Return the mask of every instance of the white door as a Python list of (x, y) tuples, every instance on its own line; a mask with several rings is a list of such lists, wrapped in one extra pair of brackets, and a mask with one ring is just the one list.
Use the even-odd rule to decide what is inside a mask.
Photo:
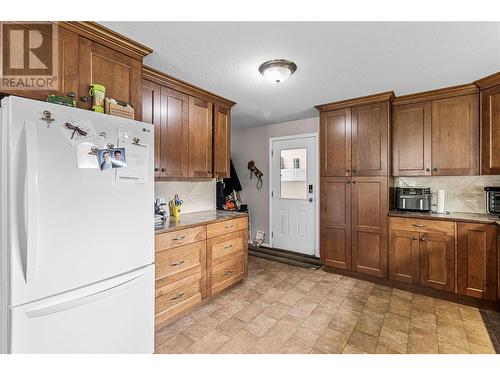
[[(111, 143), (117, 145), (119, 130), (127, 130), (143, 144), (153, 146), (153, 130), (151, 125), (107, 115), (32, 100), (10, 97), (2, 109), (2, 134), (9, 134), (10, 142), (8, 166), (9, 189), (9, 237), (11, 294), (10, 306), (16, 306), (44, 298), (120, 275), (153, 263), (154, 259), (154, 231), (152, 203), (154, 199), (153, 164), (151, 155), (147, 166), (148, 176), (145, 183), (117, 182), (115, 178), (115, 170), (77, 169), (77, 148), (70, 146), (60, 127), (66, 122), (74, 122), (78, 120), (90, 120), (98, 133), (105, 134), (104, 144)], [(41, 119), (43, 110), (49, 110), (55, 120), (49, 127)]]
[(316, 227), (317, 223), (316, 212), (316, 177), (317, 169), (316, 136), (305, 136), (300, 138), (286, 139), (271, 139), (271, 206), (270, 210), (271, 220), (271, 243), (272, 247), (301, 253), (309, 255), (315, 255), (316, 243)]

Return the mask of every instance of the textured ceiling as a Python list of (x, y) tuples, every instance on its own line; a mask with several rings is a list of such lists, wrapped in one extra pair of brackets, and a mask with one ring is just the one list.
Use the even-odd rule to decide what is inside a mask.
[[(154, 53), (144, 59), (146, 64), (237, 102), (233, 110), (233, 127), (238, 128), (295, 120), (317, 115), (313, 105), (390, 90), (399, 95), (469, 82), (500, 70), (500, 23), (423, 23), (331, 22), (248, 22), (244, 23), (200, 22), (100, 22), (104, 25), (154, 49)], [(286, 58), (295, 62), (299, 69), (289, 80), (279, 85), (269, 83), (258, 73), (258, 67), (262, 62), (275, 58)]]

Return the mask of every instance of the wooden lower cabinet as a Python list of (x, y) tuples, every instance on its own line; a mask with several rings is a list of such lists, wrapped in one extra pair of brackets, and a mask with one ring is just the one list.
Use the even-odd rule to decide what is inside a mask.
[(496, 300), (497, 288), (497, 246), (496, 242), (497, 230), (497, 225), (493, 224), (458, 223), (457, 232), (457, 260), (458, 276), (457, 285), (459, 294), (490, 300)]
[(419, 232), (405, 230), (393, 229), (390, 233), (390, 277), (394, 280), (411, 284), (419, 284), (419, 279)]
[(387, 276), (387, 222), (388, 200), (388, 181), (387, 177), (357, 177), (352, 179), (352, 270), (361, 273), (382, 277)]
[[(247, 253), (248, 217), (241, 217), (199, 226), (158, 234), (155, 237), (155, 327), (159, 329), (177, 318), (188, 310), (198, 305), (246, 277), (248, 268)], [(207, 233), (211, 235), (207, 240)]]
[(449, 292), (454, 292), (455, 288), (455, 237), (450, 235), (439, 233), (423, 233), (420, 237), (420, 285)]

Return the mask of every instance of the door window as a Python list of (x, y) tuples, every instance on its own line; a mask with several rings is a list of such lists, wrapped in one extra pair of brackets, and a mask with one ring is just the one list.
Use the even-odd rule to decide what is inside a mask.
[(280, 183), (280, 199), (298, 199), (305, 200), (307, 197), (307, 162), (306, 158), (307, 152), (307, 148), (301, 148), (297, 149), (285, 149), (281, 150)]

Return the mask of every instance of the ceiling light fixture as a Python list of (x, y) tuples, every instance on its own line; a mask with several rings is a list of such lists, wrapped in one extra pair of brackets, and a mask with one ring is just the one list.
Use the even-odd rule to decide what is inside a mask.
[(260, 65), (259, 71), (265, 78), (271, 82), (279, 84), (285, 81), (295, 72), (297, 68), (296, 64), (291, 61), (283, 59), (276, 59), (267, 61)]

